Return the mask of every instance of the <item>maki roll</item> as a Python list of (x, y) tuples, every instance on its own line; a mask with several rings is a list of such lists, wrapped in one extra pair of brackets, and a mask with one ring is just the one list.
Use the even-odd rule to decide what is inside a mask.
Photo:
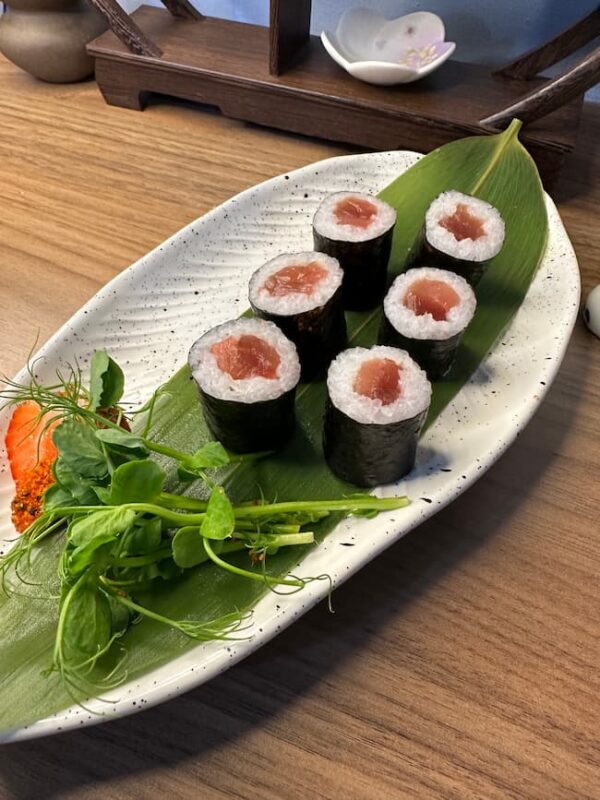
[(414, 466), (417, 442), (431, 400), (431, 386), (424, 372), (405, 351), (385, 346), (375, 346), (370, 349), (357, 347), (343, 351), (332, 363), (328, 371), (327, 384), (328, 395), (325, 416), (323, 445), (326, 461), (333, 472), (340, 478), (362, 487), (368, 487), (395, 482), (408, 473)]
[(406, 349), (415, 360), (427, 373), (430, 380), (436, 380), (444, 376), (452, 366), (460, 340), (476, 309), (476, 296), (466, 280), (453, 272), (427, 267), (411, 269), (396, 278), (384, 300), (384, 315), (379, 340), (384, 344)]
[(188, 359), (189, 367), (200, 391), (206, 422), (212, 433), (226, 448), (236, 453), (244, 453), (279, 449), (291, 435), (295, 422), (294, 404), (296, 387), (300, 376), (300, 364), (295, 347), (273, 323), (257, 319), (241, 318), (215, 327), (202, 336), (192, 345)]
[(343, 287), (344, 308), (351, 310), (368, 310), (380, 303), (385, 293), (387, 282), (387, 268), (391, 250), (393, 231), (396, 220), (396, 212), (390, 205), (370, 195), (351, 192), (343, 192), (330, 195), (320, 204), (313, 221), (314, 246), (316, 250), (337, 258), (344, 272)]
[(252, 275), (249, 286), (249, 298), (252, 309), (257, 316), (275, 323), (296, 346), (300, 360), (303, 380), (309, 380), (325, 372), (331, 360), (346, 344), (346, 323), (342, 303), (341, 289), (343, 273), (336, 259), (317, 252), (305, 252), (296, 254), (284, 254), (268, 262)]
[(483, 200), (452, 190), (440, 194), (432, 203), (426, 213), (421, 247), (415, 262), (450, 270), (465, 278), (472, 286), (476, 286), (483, 274), (488, 262), (500, 252), (504, 243), (505, 231), (504, 221), (497, 209)]

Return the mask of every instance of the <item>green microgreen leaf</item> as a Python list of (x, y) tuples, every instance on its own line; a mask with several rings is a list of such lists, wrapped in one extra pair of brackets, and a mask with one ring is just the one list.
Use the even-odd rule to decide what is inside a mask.
[(224, 466), (230, 463), (231, 459), (229, 454), (225, 448), (217, 441), (210, 441), (193, 454), (181, 457), (178, 472), (178, 476), (181, 481), (188, 482), (200, 478), (208, 482), (204, 470), (211, 468), (216, 468)]
[(191, 568), (209, 559), (204, 546), (204, 542), (199, 526), (184, 526), (177, 531), (172, 541), (172, 548), (173, 558), (176, 564), (184, 569)]
[(67, 535), (68, 541), (66, 568), (71, 576), (77, 576), (93, 564), (97, 570), (106, 567), (110, 559), (112, 549), (105, 547), (115, 543), (119, 537), (133, 525), (136, 519), (136, 513), (130, 509), (123, 507), (118, 507), (107, 509), (102, 509), (77, 519), (70, 524)]
[(76, 548), (83, 546), (91, 541), (99, 535), (110, 534), (116, 537), (131, 527), (136, 519), (136, 512), (126, 507), (115, 507), (106, 509), (102, 508), (74, 521), (69, 529), (68, 538), (70, 544)]
[(111, 635), (121, 635), (125, 633), (135, 615), (131, 610), (122, 604), (117, 602), (112, 594), (108, 594), (106, 596), (109, 604), (111, 615)]
[(93, 411), (100, 409), (106, 409), (116, 405), (122, 397), (124, 386), (124, 376), (123, 372), (116, 362), (102, 349), (94, 353), (91, 360), (90, 373), (90, 387), (89, 408)]
[(161, 547), (163, 535), (162, 524), (161, 519), (157, 517), (144, 517), (146, 518), (137, 519), (135, 523), (122, 537), (119, 553), (120, 556), (129, 555), (137, 556), (156, 553)]
[[(55, 508), (67, 506), (74, 506), (79, 504), (78, 499), (72, 495), (69, 491), (57, 483), (54, 483), (45, 491), (43, 507), (46, 512)], [(95, 503), (96, 501), (90, 498), (86, 505)]]
[(72, 588), (67, 595), (63, 604), (64, 614), (63, 618), (62, 641), (65, 657), (77, 663), (94, 656), (109, 641), (111, 633), (111, 619), (110, 608), (105, 595), (99, 591), (94, 580), (84, 576)]
[(200, 528), (200, 532), (203, 537), (210, 539), (221, 540), (230, 536), (234, 529), (235, 525), (235, 515), (232, 505), (227, 496), (223, 487), (219, 486), (213, 488), (209, 499), (205, 517), (202, 522)]
[(59, 451), (59, 458), (62, 464), (67, 467), (75, 475), (81, 476), (83, 479), (100, 482), (109, 476), (109, 469), (105, 453), (101, 444), (96, 438), (92, 429), (73, 419), (65, 419), (53, 432), (53, 440)]
[(100, 428), (95, 431), (95, 437), (109, 447), (110, 450), (113, 450), (134, 459), (143, 459), (149, 456), (150, 452), (141, 438), (123, 429), (109, 428)]
[(113, 473), (110, 486), (110, 491), (107, 496), (107, 505), (120, 505), (141, 502), (147, 502), (152, 503), (157, 502), (166, 480), (166, 473), (159, 465), (150, 460), (135, 460), (120, 465)]
[[(210, 560), (204, 545), (204, 539), (198, 526), (185, 526), (177, 531), (172, 541), (172, 551), (174, 562), (183, 569), (189, 569)], [(246, 548), (245, 541), (236, 540), (215, 540), (213, 546), (214, 551), (219, 554), (232, 552)]]
[(193, 472), (187, 469), (180, 464), (177, 469), (177, 477), (180, 482), (185, 483), (191, 483), (196, 481), (199, 479), (205, 480), (206, 476), (203, 471), (199, 470)]
[(92, 677), (93, 672), (99, 660), (109, 652), (114, 642), (122, 633), (124, 629), (120, 624), (117, 631), (113, 632), (113, 624), (116, 619), (107, 596), (90, 574), (83, 574), (65, 593), (61, 602), (51, 670), (59, 673), (67, 690), (72, 697), (77, 693), (102, 690), (121, 683), (125, 676), (114, 671), (110, 673)]
[[(62, 505), (80, 505), (84, 506), (98, 504), (98, 498), (95, 481), (100, 480), (104, 482), (108, 476), (96, 479), (89, 479), (75, 472), (68, 460), (59, 455), (53, 467), (53, 473), (57, 484), (49, 489), (45, 496), (44, 509), (56, 507), (61, 499), (66, 498)], [(56, 489), (55, 493), (50, 492), (52, 488)]]
[(224, 466), (230, 463), (230, 457), (226, 449), (217, 441), (211, 441), (207, 443), (186, 460), (186, 464), (191, 470), (195, 469), (214, 468)]

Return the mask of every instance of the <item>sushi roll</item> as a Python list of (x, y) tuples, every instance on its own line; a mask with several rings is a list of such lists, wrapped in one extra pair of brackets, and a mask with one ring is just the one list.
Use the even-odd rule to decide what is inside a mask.
[(323, 445), (326, 460), (330, 468), (339, 477), (362, 488), (395, 482), (408, 473), (414, 466), (417, 442), (431, 401), (431, 386), (424, 371), (403, 350), (385, 346), (375, 346), (370, 349), (357, 347), (343, 351), (332, 363), (328, 371), (327, 384), (328, 395), (325, 416)]
[(384, 296), (387, 285), (387, 268), (391, 250), (393, 231), (396, 220), (396, 212), (390, 205), (370, 195), (353, 192), (343, 192), (330, 195), (320, 204), (313, 221), (314, 246), (316, 250), (337, 258), (344, 272), (343, 287), (344, 308), (351, 310), (368, 310), (378, 305)]
[(472, 286), (476, 286), (483, 274), (488, 262), (498, 254), (502, 248), (505, 236), (505, 226), (504, 221), (497, 209), (483, 200), (452, 190), (440, 194), (429, 207), (426, 214), (421, 246), (415, 262), (450, 270), (464, 277)]
[(268, 262), (252, 275), (249, 286), (249, 298), (252, 309), (257, 316), (275, 323), (296, 346), (302, 369), (302, 380), (309, 380), (324, 373), (333, 357), (345, 347), (347, 338), (345, 317), (342, 304), (341, 288), (343, 273), (336, 259), (317, 252), (304, 252), (296, 254), (284, 254)]
[(384, 316), (379, 339), (381, 343), (405, 349), (426, 372), (430, 380), (434, 381), (444, 376), (452, 366), (460, 340), (476, 310), (476, 296), (466, 280), (453, 272), (427, 267), (411, 269), (396, 278), (384, 300)]
[(192, 375), (198, 386), (208, 427), (214, 435), (227, 449), (237, 453), (245, 453), (279, 449), (291, 435), (295, 422), (294, 400), (296, 387), (300, 376), (300, 364), (295, 347), (273, 323), (257, 319), (241, 318), (215, 327), (202, 336), (191, 346), (188, 361)]

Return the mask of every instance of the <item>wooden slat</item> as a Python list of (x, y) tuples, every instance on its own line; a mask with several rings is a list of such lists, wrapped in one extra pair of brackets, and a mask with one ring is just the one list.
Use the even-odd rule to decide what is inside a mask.
[(600, 8), (594, 10), (587, 16), (559, 34), (551, 40), (521, 56), (509, 64), (495, 71), (495, 76), (522, 79), (529, 79), (559, 62), (596, 38), (600, 36)]
[(193, 5), (187, 0), (160, 0), (163, 4), (170, 12), (173, 16), (183, 19), (199, 20), (204, 18), (203, 14)]
[(493, 129), (505, 127), (512, 119), (517, 118), (526, 124), (540, 119), (565, 105), (575, 98), (581, 96), (600, 81), (600, 46), (591, 53), (581, 59), (564, 74), (557, 77), (506, 108), (499, 111), (481, 120), (481, 125)]
[(311, 0), (295, 0), (292, 4), (286, 0), (270, 0), (270, 30), (269, 65), (271, 74), (280, 75), (301, 58), (308, 44), (310, 36)]
[(103, 14), (108, 23), (109, 27), (130, 52), (138, 55), (157, 58), (162, 55), (162, 51), (144, 32), (137, 24), (130, 15), (125, 12), (116, 0), (91, 0), (92, 4)]

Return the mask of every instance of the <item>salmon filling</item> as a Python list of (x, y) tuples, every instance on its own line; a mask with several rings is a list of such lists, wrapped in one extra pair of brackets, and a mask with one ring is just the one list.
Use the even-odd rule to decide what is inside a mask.
[(389, 405), (394, 402), (400, 397), (402, 388), (400, 378), (401, 369), (397, 363), (390, 359), (385, 358), (381, 359), (373, 359), (363, 362), (358, 371), (353, 384), (353, 388), (356, 393), (368, 398), (380, 401), (382, 405)]
[(278, 297), (296, 294), (312, 295), (318, 285), (328, 274), (326, 269), (317, 262), (311, 262), (303, 265), (285, 267), (268, 277), (264, 284), (264, 288), (271, 296)]
[(372, 203), (362, 198), (356, 197), (348, 197), (338, 202), (335, 207), (334, 213), (337, 223), (341, 225), (348, 225), (359, 228), (364, 229), (370, 226), (377, 216), (377, 207)]
[(470, 239), (475, 241), (485, 235), (484, 221), (477, 217), (471, 214), (467, 205), (463, 203), (458, 203), (453, 213), (441, 219), (439, 224), (451, 233), (457, 241), (461, 241), (465, 239)]
[(423, 278), (412, 283), (406, 292), (403, 301), (404, 306), (414, 312), (418, 316), (429, 314), (437, 321), (446, 321), (448, 312), (460, 303), (460, 298), (457, 292), (448, 284), (444, 282), (427, 278)]
[(244, 334), (238, 337), (231, 336), (211, 346), (210, 351), (215, 357), (220, 371), (228, 373), (235, 381), (255, 377), (274, 379), (278, 377), (278, 370), (281, 360), (277, 350), (264, 340), (256, 336)]

